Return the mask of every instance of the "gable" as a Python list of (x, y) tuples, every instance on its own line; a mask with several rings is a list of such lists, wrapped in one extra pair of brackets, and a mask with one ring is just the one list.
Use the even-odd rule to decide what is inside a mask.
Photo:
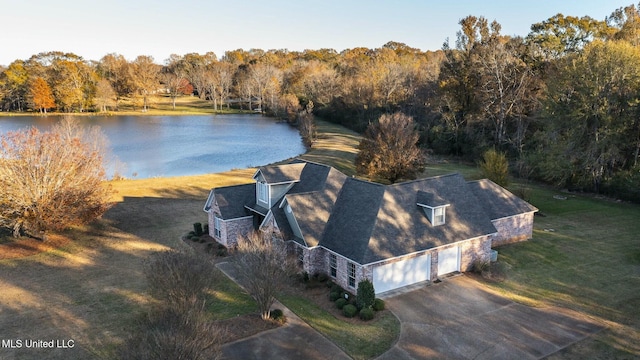
[(300, 176), (305, 166), (305, 163), (296, 163), (292, 164), (289, 164), (273, 166), (260, 167), (253, 176), (254, 180), (263, 181), (269, 184), (278, 184), (295, 182), (300, 181)]
[[(249, 214), (245, 208), (245, 204), (252, 203), (255, 199), (255, 184), (245, 184), (239, 185), (216, 188), (212, 190), (208, 202), (215, 201), (219, 208), (221, 217), (226, 220), (247, 216)], [(205, 207), (205, 211), (209, 211), (211, 204), (207, 204)]]

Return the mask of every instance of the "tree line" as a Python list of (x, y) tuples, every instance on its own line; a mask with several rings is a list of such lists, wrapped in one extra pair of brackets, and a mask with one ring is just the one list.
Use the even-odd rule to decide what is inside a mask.
[(12, 111), (116, 111), (122, 99), (133, 100), (143, 111), (154, 94), (164, 93), (173, 98), (191, 93), (209, 101), (214, 109), (232, 106), (239, 98), (248, 109), (259, 107), (264, 113), (294, 119), (311, 102), (314, 114), (361, 132), (383, 115), (400, 112), (414, 119), (420, 136), (420, 146), (437, 154), (454, 155), (476, 160), (478, 155), (491, 148), (507, 154), (517, 175), (540, 179), (563, 187), (608, 193), (640, 201), (637, 188), (640, 183), (640, 119), (638, 112), (640, 97), (640, 4), (616, 9), (603, 20), (559, 14), (531, 26), (530, 34), (523, 37), (502, 35), (499, 22), (472, 15), (462, 19), (455, 41), (446, 41), (439, 51), (422, 51), (398, 42), (390, 42), (376, 49), (354, 48), (338, 52), (332, 49), (296, 51), (251, 49), (227, 51), (219, 59), (215, 53), (172, 55), (160, 66), (149, 56), (139, 56), (130, 62), (119, 54), (108, 54), (98, 61), (87, 61), (76, 55), (54, 52), (37, 54), (26, 60), (17, 60), (0, 70), (0, 109)]

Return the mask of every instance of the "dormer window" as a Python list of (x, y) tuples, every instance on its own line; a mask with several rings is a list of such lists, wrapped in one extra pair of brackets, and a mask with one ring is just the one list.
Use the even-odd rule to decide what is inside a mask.
[(442, 207), (437, 207), (432, 209), (433, 213), (433, 220), (431, 221), (434, 226), (445, 224), (445, 206), (440, 206)]
[(269, 187), (267, 183), (258, 181), (256, 184), (256, 190), (257, 194), (256, 195), (258, 202), (260, 202), (264, 204), (268, 207), (269, 203)]
[(446, 207), (451, 206), (446, 201), (435, 194), (427, 192), (422, 191), (418, 191), (417, 196), (417, 205), (422, 208), (429, 221), (433, 226), (437, 226), (442, 225), (446, 223)]

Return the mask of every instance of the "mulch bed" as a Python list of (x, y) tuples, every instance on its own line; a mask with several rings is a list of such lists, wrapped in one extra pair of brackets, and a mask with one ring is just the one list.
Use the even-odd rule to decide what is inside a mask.
[[(327, 282), (317, 282), (312, 280), (307, 283), (294, 283), (288, 286), (285, 291), (289, 293), (303, 297), (310, 302), (314, 303), (322, 309), (340, 320), (352, 324), (363, 325), (369, 322), (362, 320), (357, 315), (352, 318), (345, 317), (342, 310), (337, 308), (334, 302), (330, 301), (330, 288)], [(382, 314), (389, 310), (384, 310), (376, 313), (375, 317), (378, 318)]]
[(276, 328), (280, 326), (280, 324), (274, 321), (261, 319), (260, 315), (256, 314), (246, 314), (244, 315), (223, 320), (217, 322), (227, 333), (224, 342), (228, 343), (249, 337), (258, 333)]
[(61, 235), (51, 234), (48, 235), (45, 241), (27, 237), (19, 238), (15, 240), (0, 244), (0, 260), (21, 258), (31, 256), (39, 253), (53, 250), (63, 246), (69, 243), (70, 239)]

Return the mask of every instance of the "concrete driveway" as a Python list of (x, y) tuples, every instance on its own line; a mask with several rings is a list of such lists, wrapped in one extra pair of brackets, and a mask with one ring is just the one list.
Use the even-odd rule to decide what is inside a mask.
[(534, 308), (518, 304), (484, 290), (481, 284), (466, 276), (458, 276), (445, 281), (385, 299), (387, 306), (401, 321), (401, 334), (399, 340), (393, 348), (377, 359), (384, 360), (421, 359), (538, 359), (549, 355), (590, 335), (603, 329), (603, 325), (572, 311), (558, 308)]

